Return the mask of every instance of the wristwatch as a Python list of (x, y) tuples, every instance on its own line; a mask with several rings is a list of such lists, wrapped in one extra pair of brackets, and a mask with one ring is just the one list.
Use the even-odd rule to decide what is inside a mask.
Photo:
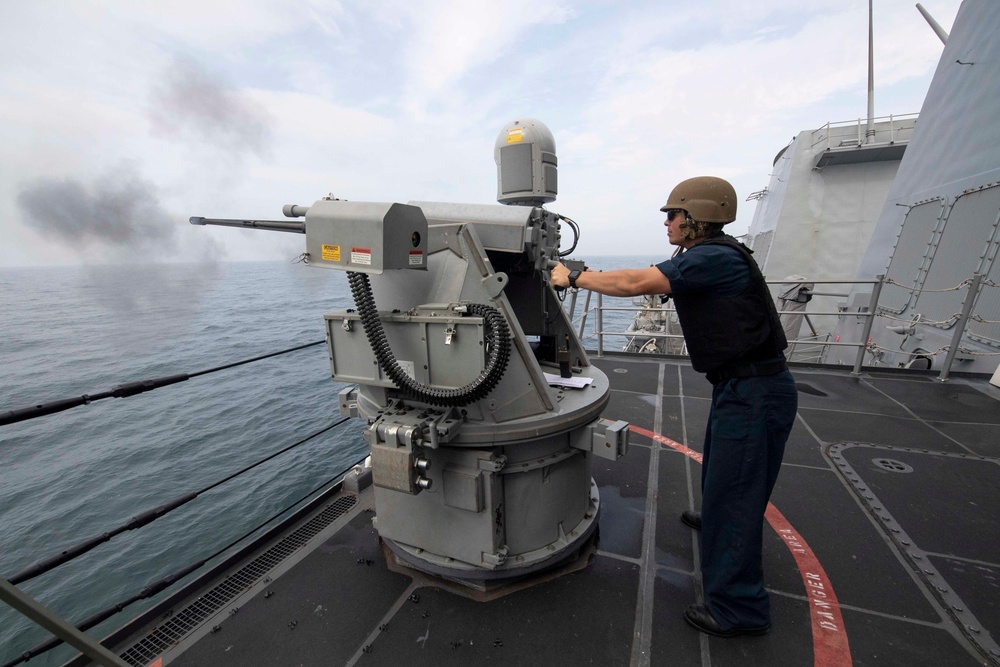
[(576, 289), (577, 287), (576, 281), (582, 273), (580, 270), (572, 270), (568, 275), (568, 280), (570, 287)]

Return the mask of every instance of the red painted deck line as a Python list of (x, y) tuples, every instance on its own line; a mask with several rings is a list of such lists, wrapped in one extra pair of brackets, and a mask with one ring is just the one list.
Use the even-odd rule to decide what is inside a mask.
[[(837, 598), (831, 583), (817, 557), (802, 537), (775, 506), (769, 503), (764, 516), (792, 553), (803, 580), (809, 602), (814, 649), (814, 666), (819, 667), (843, 667), (852, 665), (849, 643)], [(701, 464), (702, 454), (664, 436), (631, 424), (630, 430), (678, 451)]]

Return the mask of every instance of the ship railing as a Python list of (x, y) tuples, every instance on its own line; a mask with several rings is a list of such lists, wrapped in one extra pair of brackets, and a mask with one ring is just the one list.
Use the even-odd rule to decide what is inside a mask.
[[(882, 355), (887, 351), (903, 352), (914, 357), (946, 355), (938, 379), (945, 382), (949, 377), (954, 363), (962, 351), (966, 357), (973, 353), (959, 346), (969, 321), (980, 322), (989, 321), (973, 314), (973, 305), (982, 287), (1000, 287), (980, 274), (976, 274), (953, 289), (967, 289), (961, 312), (956, 314), (948, 321), (955, 324), (951, 344), (932, 352), (908, 352), (901, 350), (887, 350), (873, 342), (871, 333), (877, 317), (893, 319), (878, 306), (883, 285), (892, 281), (879, 274), (874, 280), (766, 280), (768, 285), (778, 286), (808, 283), (814, 285), (868, 286), (872, 290), (867, 304), (850, 310), (840, 307), (835, 311), (778, 310), (779, 315), (802, 316), (812, 333), (789, 340), (788, 356), (791, 360), (812, 363), (824, 363), (830, 350), (837, 347), (850, 347), (857, 348), (851, 374), (859, 377), (863, 366), (877, 366)], [(574, 322), (580, 322), (580, 336), (584, 341), (596, 339), (596, 353), (599, 358), (605, 355), (605, 337), (657, 339), (682, 339), (682, 334), (663, 331), (633, 331), (604, 326), (607, 319), (622, 321), (612, 315), (625, 312), (632, 314), (632, 322), (637, 313), (663, 313), (667, 315), (677, 312), (669, 301), (658, 309), (634, 304), (629, 306), (605, 305), (605, 296), (597, 293), (595, 308), (586, 308)], [(863, 321), (862, 331), (858, 340), (844, 340), (816, 331), (809, 316), (853, 317)], [(811, 288), (803, 292), (808, 296), (849, 297), (848, 292), (820, 291)], [(591, 309), (593, 313), (594, 329), (585, 336), (584, 328)], [(575, 309), (577, 294), (573, 294), (571, 307)], [(619, 304), (622, 300), (611, 296), (612, 304)], [(585, 296), (585, 303), (590, 304), (590, 292)], [(871, 355), (871, 362), (866, 365), (866, 354)]]
[(891, 115), (874, 118), (874, 135), (869, 141), (866, 136), (867, 118), (861, 118), (844, 121), (829, 122), (812, 133), (812, 147), (822, 146), (823, 150), (866, 145), (889, 145), (909, 140), (915, 126), (919, 113), (910, 113), (899, 115)]
[(577, 298), (580, 290), (571, 290), (569, 312), (571, 320), (574, 326), (578, 331), (578, 335), (582, 340), (585, 336), (585, 330), (587, 315), (590, 309), (591, 298), (592, 292), (586, 291), (582, 312), (578, 318), (573, 319), (577, 303)]
[(829, 349), (829, 343), (832, 337), (831, 333), (816, 333), (801, 337), (790, 342), (787, 354), (789, 361), (808, 363), (824, 363)]
[[(831, 340), (829, 335), (816, 333), (788, 341), (792, 351), (803, 345), (808, 352), (805, 360), (799, 353), (797, 360), (823, 361), (831, 347), (859, 347), (852, 372), (859, 375), (867, 347), (876, 310), (873, 304), (877, 304), (883, 282), (883, 275), (874, 280), (868, 281), (836, 281), (808, 280), (813, 285), (821, 284), (840, 285), (847, 284), (872, 285), (872, 302), (865, 311), (855, 314), (866, 321), (862, 339), (866, 343)], [(607, 314), (627, 312), (635, 316), (639, 313), (664, 313), (668, 315), (676, 312), (670, 302), (658, 308), (635, 305), (628, 306), (604, 305), (604, 295), (598, 293), (594, 313), (595, 328), (588, 336), (583, 333), (589, 310), (585, 308), (583, 313), (574, 322), (580, 321), (580, 337), (585, 340), (596, 337), (597, 357), (605, 356), (605, 336), (630, 338), (638, 336), (649, 339), (683, 339), (683, 334), (651, 331), (638, 332), (604, 327)], [(778, 310), (779, 315), (809, 316), (844, 316), (844, 311), (822, 311)], [(807, 281), (801, 280), (769, 281), (768, 285), (791, 285)], [(816, 296), (847, 296), (847, 293), (821, 292), (810, 291), (809, 294)], [(570, 316), (574, 318), (576, 299), (576, 293), (571, 296)], [(589, 290), (584, 302), (590, 303)]]

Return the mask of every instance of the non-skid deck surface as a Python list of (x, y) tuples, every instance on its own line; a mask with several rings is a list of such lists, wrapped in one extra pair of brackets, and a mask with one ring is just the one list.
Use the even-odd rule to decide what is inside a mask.
[[(601, 495), (600, 542), (588, 568), (489, 602), (476, 602), (387, 570), (367, 511), (358, 511), (348, 524), (261, 593), (217, 623), (218, 628), (168, 664), (189, 665), (585, 665), (1000, 665), (1000, 468), (1000, 393), (981, 380), (955, 379), (943, 384), (930, 376), (871, 374), (856, 379), (843, 370), (792, 369), (799, 387), (799, 410), (772, 502), (785, 523), (782, 534), (765, 524), (765, 582), (771, 593), (773, 628), (768, 636), (723, 640), (703, 636), (685, 625), (681, 612), (699, 597), (697, 534), (678, 521), (681, 510), (699, 506), (700, 467), (692, 453), (701, 451), (711, 386), (682, 361), (623, 356), (594, 360), (611, 380), (613, 395), (605, 417), (627, 420), (635, 427), (628, 456), (615, 464), (595, 458), (594, 473)], [(836, 599), (838, 615), (826, 614), (825, 600)]]

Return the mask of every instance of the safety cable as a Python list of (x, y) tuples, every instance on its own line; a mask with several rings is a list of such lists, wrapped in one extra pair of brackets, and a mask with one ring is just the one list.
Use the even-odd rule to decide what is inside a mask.
[(27, 408), (22, 408), (0, 413), (0, 426), (27, 420), (59, 412), (107, 398), (123, 398), (184, 381), (189, 379), (292, 352), (325, 343), (325, 339), (280, 351), (200, 371), (144, 380), (118, 385), (111, 390), (95, 394), (86, 394), (82, 396), (54, 401)]
[[(908, 319), (901, 318), (888, 314), (888, 312), (880, 308), (874, 313), (881, 318), (914, 325), (918, 324), (942, 326), (948, 327), (958, 321), (961, 317), (961, 313), (955, 313), (946, 320), (934, 321), (910, 318)], [(969, 319), (975, 319), (973, 317)]]
[(941, 289), (918, 288), (900, 283), (890, 278), (885, 278), (884, 282), (912, 292), (929, 292), (940, 293), (959, 290), (971, 284), (972, 280), (970, 279), (966, 279), (955, 286)]
[(138, 514), (125, 523), (112, 530), (83, 541), (72, 547), (61, 551), (56, 555), (42, 560), (7, 579), (11, 584), (16, 585), (36, 577), (84, 554), (103, 543), (124, 532), (140, 528), (195, 499), (202, 494), (221, 485), (246, 472), (261, 465), (290, 450), (348, 421), (351, 418), (344, 418), (271, 455), (198, 491), (186, 494), (153, 509)]
[[(135, 602), (152, 597), (224, 553), (264, 527), (272, 521), (328, 486), (365, 460), (362, 458), (267, 519), (211, 555), (190, 564), (157, 581), (150, 583), (135, 595), (91, 616), (75, 626), (81, 633), (122, 611)], [(12, 667), (27, 661), (64, 643), (62, 639), (54, 637), (25, 651), (16, 659), (6, 663), (1, 667)]]
[[(885, 353), (887, 352), (896, 353), (900, 352), (914, 356), (935, 356), (946, 353), (951, 349), (950, 345), (941, 347), (933, 351), (925, 351), (913, 352), (888, 348), (873, 343), (865, 345), (865, 349), (871, 352), (877, 351)], [(1000, 352), (980, 352), (960, 346), (958, 349), (962, 354), (973, 356), (1000, 356)], [(822, 343), (817, 344), (822, 346)]]

